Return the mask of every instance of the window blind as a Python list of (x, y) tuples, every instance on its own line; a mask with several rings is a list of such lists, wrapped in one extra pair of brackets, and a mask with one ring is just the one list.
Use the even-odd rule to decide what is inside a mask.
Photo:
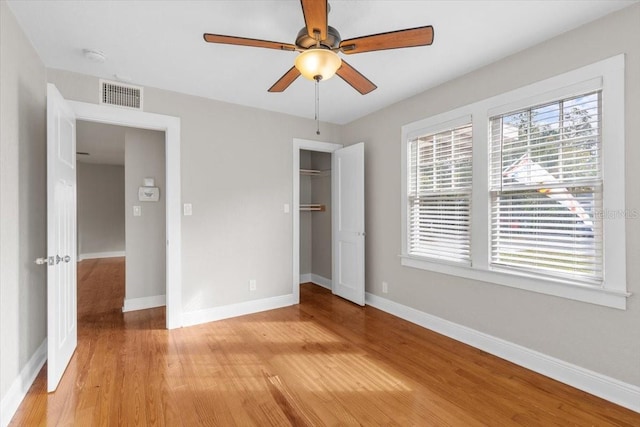
[(470, 210), (472, 183), (472, 131), (471, 122), (457, 127), (436, 133), (428, 133), (412, 138), (408, 142), (408, 206), (407, 249), (409, 255), (440, 259), (456, 262), (470, 263)]
[(490, 173), (491, 197), (491, 263), (493, 267), (510, 268), (559, 277), (569, 277), (590, 283), (601, 283), (603, 278), (602, 194), (601, 148), (601, 92), (594, 92), (497, 116), (490, 119), (491, 158)]

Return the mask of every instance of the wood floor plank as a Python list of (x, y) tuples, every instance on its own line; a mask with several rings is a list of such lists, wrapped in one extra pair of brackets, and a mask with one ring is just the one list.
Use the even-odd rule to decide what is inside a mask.
[(310, 284), (302, 285), (300, 305), (171, 331), (164, 330), (165, 310), (161, 308), (121, 313), (124, 297), (124, 258), (85, 260), (78, 265), (78, 347), (55, 393), (46, 394), (46, 365), (39, 374), (10, 425), (15, 426), (101, 426), (129, 425), (160, 426), (323, 426), (327, 425), (446, 426), (640, 426), (640, 415), (543, 376), (370, 307), (360, 307), (336, 297), (323, 288)]

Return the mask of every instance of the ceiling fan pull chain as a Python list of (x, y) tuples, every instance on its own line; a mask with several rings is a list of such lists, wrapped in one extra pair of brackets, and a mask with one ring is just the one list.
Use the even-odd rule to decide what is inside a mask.
[(320, 136), (320, 128), (319, 107), (319, 78), (315, 78), (315, 116), (317, 127), (316, 134)]

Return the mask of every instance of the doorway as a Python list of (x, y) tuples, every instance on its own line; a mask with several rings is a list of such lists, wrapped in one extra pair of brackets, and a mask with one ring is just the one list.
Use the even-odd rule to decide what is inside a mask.
[(298, 304), (300, 299), (300, 286), (301, 278), (300, 269), (301, 253), (300, 249), (301, 239), (301, 231), (300, 227), (301, 219), (300, 205), (301, 177), (300, 173), (301, 167), (301, 152), (306, 151), (310, 153), (314, 152), (325, 153), (331, 153), (343, 147), (341, 144), (300, 139), (293, 139), (293, 204), (292, 208), (293, 218), (293, 281), (293, 286), (292, 293), (296, 304)]
[(175, 117), (107, 106), (67, 100), (67, 103), (75, 115), (76, 120), (116, 125), (133, 128), (163, 131), (165, 136), (165, 145), (166, 173), (165, 216), (166, 220), (165, 237), (166, 252), (165, 275), (166, 325), (167, 329), (182, 327), (181, 256), (181, 195), (180, 164), (180, 119)]
[[(344, 147), (339, 144), (298, 139), (293, 140), (293, 263), (292, 292), (295, 303), (299, 303), (300, 294), (301, 218), (301, 168), (301, 152), (307, 150), (311, 157), (315, 152), (330, 153), (331, 159), (331, 248), (330, 252), (331, 264), (331, 281), (330, 286), (332, 293), (360, 305), (365, 305), (364, 242), (365, 238), (364, 225), (364, 143), (359, 143)], [(311, 205), (316, 209), (321, 209), (321, 204), (315, 203)], [(322, 174), (321, 170), (312, 170), (307, 172)]]
[(331, 219), (332, 215), (331, 206), (331, 153), (306, 150), (300, 150), (300, 204), (299, 208), (300, 240), (300, 284), (309, 282), (332, 290), (332, 234)]
[[(125, 278), (113, 278), (119, 283), (109, 284), (120, 299), (120, 310), (126, 312), (163, 306), (166, 302), (166, 249), (165, 240), (166, 218), (165, 195), (165, 134), (161, 131), (134, 128), (77, 120), (76, 130), (78, 259), (92, 264), (105, 264), (110, 258), (113, 263), (120, 262), (125, 269)], [(140, 191), (154, 193), (157, 197), (146, 198), (140, 195)], [(78, 306), (79, 313), (85, 308)]]

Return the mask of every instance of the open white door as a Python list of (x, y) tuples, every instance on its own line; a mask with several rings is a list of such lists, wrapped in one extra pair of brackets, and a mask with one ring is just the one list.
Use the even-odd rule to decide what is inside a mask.
[(337, 295), (360, 305), (365, 305), (364, 242), (365, 238), (364, 225), (364, 142), (333, 151), (332, 166), (332, 207), (333, 251), (332, 292)]
[(47, 92), (47, 245), (48, 256), (46, 261), (48, 265), (47, 284), (48, 331), (47, 335), (48, 349), (48, 392), (55, 390), (73, 354), (77, 344), (76, 237), (76, 171), (75, 167), (76, 145), (76, 126), (74, 113), (55, 86), (48, 83)]

